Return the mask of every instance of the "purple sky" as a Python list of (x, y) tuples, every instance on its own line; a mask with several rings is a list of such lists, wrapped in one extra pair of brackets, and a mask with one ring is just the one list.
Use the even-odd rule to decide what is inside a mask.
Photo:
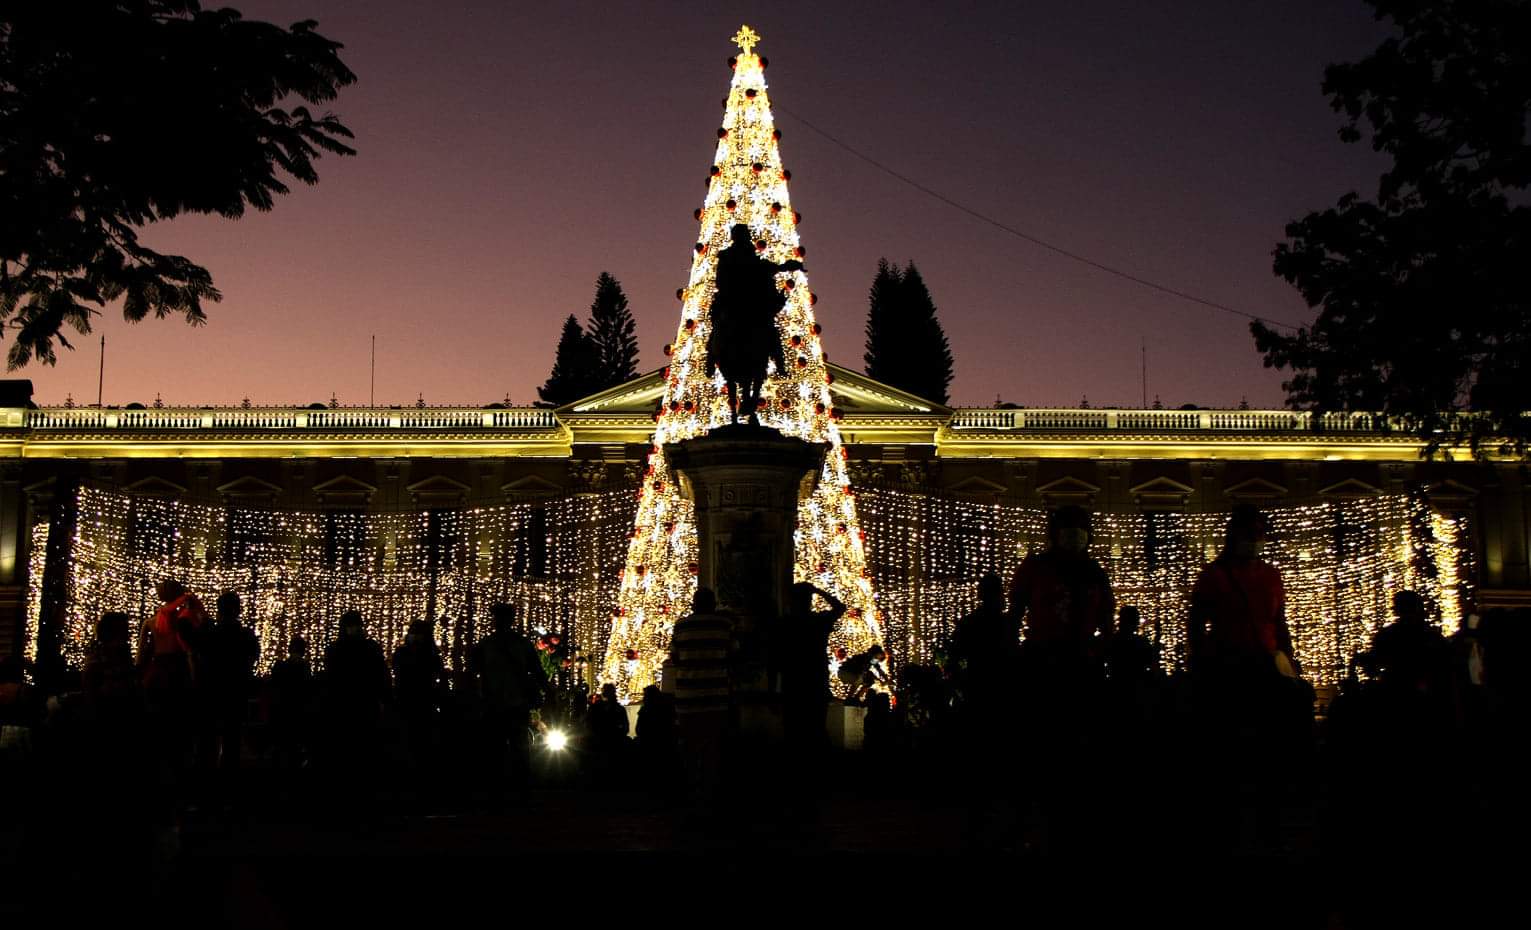
[[(860, 369), (867, 290), (879, 257), (917, 262), (936, 300), (956, 361), (953, 402), (981, 406), (1002, 398), (1031, 406), (1140, 403), (1139, 340), (1149, 347), (1149, 394), (1171, 404), (1280, 406), (1279, 374), (1263, 369), (1244, 320), (1158, 294), (1070, 262), (968, 217), (876, 170), (796, 123), (785, 107), (933, 189), (1044, 239), (1145, 277), (1262, 315), (1303, 323), (1312, 317), (1299, 296), (1270, 272), (1270, 252), (1287, 221), (1352, 189), (1371, 194), (1379, 165), (1364, 147), (1343, 145), (1318, 86), (1324, 64), (1365, 54), (1383, 34), (1359, 0), (1264, 3), (869, 3), (609, 4), (387, 0), (242, 0), (245, 16), (285, 22), (314, 17), (361, 79), (332, 107), (356, 133), (357, 158), (322, 160), (321, 181), (239, 221), (190, 217), (150, 230), (147, 241), (206, 264), (225, 297), (200, 330), (172, 320), (126, 325), (112, 307), (98, 328), (108, 336), (105, 403), (234, 404), (368, 402), (368, 335), (378, 335), (378, 403), (484, 404), (505, 397), (528, 404), (547, 375), (563, 317), (586, 312), (601, 270), (621, 280), (638, 317), (642, 369), (659, 368), (679, 317), (673, 291), (685, 282), (729, 71), (730, 37), (742, 21), (759, 31), (809, 267), (831, 359)], [(98, 337), (89, 336), (52, 369), (34, 365), (12, 376), (33, 378), (38, 403), (95, 402)]]

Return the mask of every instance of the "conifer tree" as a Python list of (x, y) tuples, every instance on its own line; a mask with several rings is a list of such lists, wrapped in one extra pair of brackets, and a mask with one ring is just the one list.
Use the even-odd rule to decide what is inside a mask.
[(572, 313), (566, 320), (559, 340), (551, 373), (544, 385), (537, 389), (542, 405), (555, 407), (570, 403), (594, 392), (597, 357), (596, 346)]
[(953, 359), (932, 296), (912, 260), (902, 269), (882, 258), (870, 290), (864, 360), (867, 374), (876, 380), (939, 403), (947, 403), (953, 373)]
[(635, 322), (620, 283), (610, 273), (602, 272), (599, 276), (587, 326), (588, 337), (594, 347), (597, 356), (594, 375), (594, 390), (603, 390), (630, 380), (637, 375), (638, 345), (635, 335)]
[(954, 372), (954, 362), (947, 338), (937, 316), (937, 309), (927, 287), (915, 264), (911, 261), (905, 266), (900, 283), (907, 331), (913, 339), (907, 346), (907, 373), (905, 384), (895, 384), (921, 397), (943, 404), (947, 403)]
[(879, 263), (869, 294), (868, 316), (865, 329), (866, 341), (864, 358), (865, 370), (870, 377), (887, 384), (893, 384), (905, 365), (904, 336), (902, 329), (897, 324), (901, 290), (901, 273), (897, 266), (882, 258)]

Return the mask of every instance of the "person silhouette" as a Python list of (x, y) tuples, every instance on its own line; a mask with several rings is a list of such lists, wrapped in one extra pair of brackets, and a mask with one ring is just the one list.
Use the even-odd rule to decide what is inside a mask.
[[(828, 684), (828, 640), (846, 609), (845, 605), (832, 594), (811, 584), (799, 582), (791, 586), (787, 613), (777, 621), (773, 636), (774, 667), (779, 679), (785, 738), (794, 755), (806, 769), (827, 746), (826, 720), (830, 696)], [(812, 609), (815, 594), (829, 605), (827, 610), (819, 611)]]
[(1369, 656), (1379, 669), (1382, 682), (1391, 688), (1432, 693), (1444, 693), (1447, 684), (1450, 665), (1450, 648), (1441, 632), (1429, 622), (1426, 604), (1420, 594), (1409, 589), (1395, 592), (1392, 604), (1397, 621), (1385, 627), (1374, 636)]
[(196, 687), (203, 705), (202, 762), (207, 769), (217, 765), (230, 769), (238, 767), (248, 700), (252, 690), (260, 649), (258, 638), (254, 632), (242, 624), (243, 610), (242, 600), (236, 592), (226, 591), (216, 600), (216, 620), (204, 631), (194, 655)]
[(270, 722), (272, 734), (272, 763), (274, 768), (281, 770), (297, 769), (303, 764), (314, 700), (314, 680), (307, 639), (295, 634), (289, 640), (286, 658), (275, 663), (270, 678)]
[(787, 368), (775, 321), (787, 298), (777, 285), (776, 275), (803, 269), (803, 264), (795, 259), (777, 264), (758, 255), (747, 225), (737, 224), (731, 228), (732, 244), (719, 254), (715, 280), (716, 290), (710, 310), (711, 328), (707, 344), (708, 376), (718, 369), (725, 377), (733, 422), (739, 422), (742, 414), (750, 423), (758, 423), (756, 412), (769, 361), (779, 374)]

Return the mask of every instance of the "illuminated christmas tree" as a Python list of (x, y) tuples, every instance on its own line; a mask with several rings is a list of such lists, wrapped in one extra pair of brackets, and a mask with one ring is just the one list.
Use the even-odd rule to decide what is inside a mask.
[[(742, 53), (730, 61), (734, 71), (704, 203), (695, 214), (700, 223), (688, 284), (677, 292), (683, 308), (675, 341), (666, 348), (665, 390), (656, 421), (602, 676), (615, 683), (626, 699), (636, 699), (645, 685), (656, 682), (667, 653), (674, 620), (687, 610), (696, 586), (697, 546), (692, 506), (681, 495), (662, 450), (666, 445), (700, 435), (731, 420), (722, 374), (708, 375), (706, 348), (718, 253), (729, 245), (733, 225), (747, 224), (762, 256), (776, 263), (805, 257), (788, 191), (789, 171), (783, 166), (764, 76), (766, 61), (752, 50), (760, 37), (745, 25), (734, 38)], [(806, 272), (797, 271), (777, 276), (787, 302), (776, 320), (787, 371), (771, 370), (758, 411), (759, 422), (787, 435), (830, 445), (815, 492), (800, 503), (797, 523), (795, 577), (830, 591), (845, 602), (849, 610), (830, 642), (831, 668), (846, 651), (853, 653), (881, 638), (873, 593), (866, 569), (866, 552), (829, 388), (832, 379), (822, 347)]]

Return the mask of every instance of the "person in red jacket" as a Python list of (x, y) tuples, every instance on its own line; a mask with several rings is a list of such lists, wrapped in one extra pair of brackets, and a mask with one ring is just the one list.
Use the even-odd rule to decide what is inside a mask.
[(191, 657), (193, 645), (207, 623), (207, 614), (200, 601), (179, 582), (173, 579), (164, 579), (157, 587), (157, 594), (162, 603), (153, 617), (140, 631), (139, 661), (145, 666), (144, 684), (152, 703), (160, 704), (183, 697), (190, 687), (192, 674)]
[(157, 594), (162, 603), (156, 613), (140, 630), (138, 659), (143, 668), (144, 689), (148, 707), (155, 724), (154, 729), (159, 755), (176, 770), (183, 764), (193, 738), (192, 695), (192, 651), (209, 619), (199, 600), (178, 581), (167, 578), (158, 585)]
[(1049, 547), (1043, 552), (1030, 554), (1017, 569), (1011, 582), (1010, 601), (1012, 613), (1020, 619), (1026, 659), (1035, 669), (1047, 668), (1057, 672), (1080, 671), (1098, 662), (1114, 628), (1115, 600), (1105, 569), (1087, 552), (1091, 537), (1090, 514), (1080, 506), (1062, 506), (1049, 516)]
[(1188, 633), (1189, 658), (1193, 672), (1242, 676), (1295, 675), (1290, 635), (1286, 624), (1284, 587), (1278, 570), (1262, 558), (1269, 534), (1268, 520), (1254, 507), (1242, 504), (1231, 512), (1222, 553), (1201, 572), (1193, 591)]

